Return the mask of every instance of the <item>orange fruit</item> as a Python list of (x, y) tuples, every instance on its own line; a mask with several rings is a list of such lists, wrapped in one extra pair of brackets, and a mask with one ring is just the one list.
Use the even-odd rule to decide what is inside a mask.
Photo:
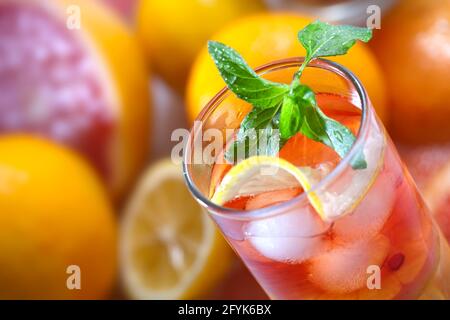
[[(0, 299), (94, 299), (105, 298), (110, 291), (114, 282), (116, 270), (116, 240), (117, 234), (115, 217), (105, 189), (90, 166), (74, 152), (41, 139), (23, 135), (7, 135), (0, 137)], [(70, 276), (75, 274), (69, 267), (79, 267), (80, 290), (76, 289), (69, 290), (67, 283), (75, 285), (77, 280), (71, 281)]]
[(382, 29), (376, 33), (372, 44), (386, 75), (386, 81), (389, 88), (391, 103), (391, 116), (392, 132), (395, 137), (409, 143), (421, 143), (445, 141), (450, 140), (450, 91), (449, 87), (450, 75), (450, 1), (409, 0), (400, 2), (382, 21)]
[[(315, 19), (288, 13), (265, 13), (243, 18), (230, 24), (211, 37), (211, 39), (222, 42), (236, 49), (253, 68), (275, 60), (305, 55), (305, 50), (297, 39), (297, 32)], [(386, 119), (385, 100), (386, 94), (382, 74), (373, 55), (366, 45), (358, 42), (347, 55), (329, 58), (348, 68), (358, 76), (364, 85), (381, 119)], [(187, 87), (187, 95), (186, 100), (188, 117), (192, 122), (204, 106), (225, 85), (218, 72), (205, 47), (201, 51), (192, 67)]]
[(0, 132), (31, 132), (47, 137), (74, 148), (87, 157), (107, 182), (110, 192), (117, 198), (123, 195), (145, 162), (148, 150), (149, 105), (148, 80), (144, 61), (135, 38), (114, 13), (95, 1), (88, 0), (16, 1), (0, 0), (0, 24), (9, 26), (0, 30), (0, 42), (2, 46), (2, 58), (0, 62), (0, 94), (3, 98), (0, 104)]
[(191, 65), (196, 55), (212, 34), (229, 22), (241, 16), (264, 9), (263, 0), (253, 0), (249, 1), (231, 0), (141, 0), (137, 13), (137, 30), (147, 51), (148, 59), (154, 70), (162, 76), (168, 83), (179, 91), (184, 91), (187, 76)]

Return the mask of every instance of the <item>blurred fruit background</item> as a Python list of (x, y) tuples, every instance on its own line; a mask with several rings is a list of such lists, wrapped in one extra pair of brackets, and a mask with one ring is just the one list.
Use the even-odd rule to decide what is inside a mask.
[[(176, 128), (188, 128), (202, 108), (224, 85), (207, 54), (205, 47), (207, 39), (219, 40), (236, 48), (253, 67), (275, 60), (305, 54), (296, 39), (297, 31), (318, 17), (326, 21), (363, 25), (377, 13), (381, 13), (380, 27), (369, 45), (359, 44), (345, 56), (331, 58), (352, 70), (363, 82), (378, 114), (386, 126), (446, 236), (450, 236), (450, 0), (246, 0), (0, 0), (0, 235), (0, 298), (48, 298), (127, 299), (185, 298), (266, 299), (265, 295), (188, 192), (184, 184), (180, 167), (167, 160), (174, 145), (170, 135)], [(68, 278), (78, 275), (69, 266), (78, 266), (82, 289), (68, 290)]]

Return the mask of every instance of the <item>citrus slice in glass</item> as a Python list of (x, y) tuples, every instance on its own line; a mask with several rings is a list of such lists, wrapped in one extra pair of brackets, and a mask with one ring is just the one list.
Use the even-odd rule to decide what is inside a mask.
[[(217, 204), (222, 205), (235, 198), (241, 196), (262, 194), (268, 191), (277, 191), (281, 192), (287, 189), (301, 187), (304, 191), (308, 192), (312, 187), (324, 174), (323, 170), (306, 167), (297, 167), (282, 158), (266, 156), (254, 156), (240, 162), (229, 170), (216, 190), (211, 201)], [(322, 201), (315, 192), (309, 192), (308, 197), (312, 205), (323, 220), (327, 220), (327, 215), (323, 208)]]

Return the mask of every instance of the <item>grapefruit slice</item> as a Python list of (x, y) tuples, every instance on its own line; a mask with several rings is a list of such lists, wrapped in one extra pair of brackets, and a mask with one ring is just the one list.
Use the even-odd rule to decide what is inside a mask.
[(82, 0), (22, 1), (0, 0), (0, 56), (0, 133), (24, 131), (44, 136), (78, 150), (91, 162), (106, 181), (112, 194), (119, 199), (144, 163), (147, 153), (147, 132), (149, 120), (147, 77), (144, 64), (134, 38), (118, 18), (106, 8), (93, 1)]

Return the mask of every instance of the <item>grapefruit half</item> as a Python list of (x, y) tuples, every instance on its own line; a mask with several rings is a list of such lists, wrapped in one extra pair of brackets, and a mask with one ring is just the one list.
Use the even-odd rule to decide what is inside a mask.
[(119, 200), (145, 162), (148, 151), (148, 130), (150, 118), (148, 80), (145, 66), (134, 37), (115, 14), (106, 7), (94, 1), (82, 0), (22, 1), (0, 0), (0, 107), (0, 133), (17, 132), (28, 132), (47, 137), (77, 150), (87, 158), (106, 182), (113, 197)]

